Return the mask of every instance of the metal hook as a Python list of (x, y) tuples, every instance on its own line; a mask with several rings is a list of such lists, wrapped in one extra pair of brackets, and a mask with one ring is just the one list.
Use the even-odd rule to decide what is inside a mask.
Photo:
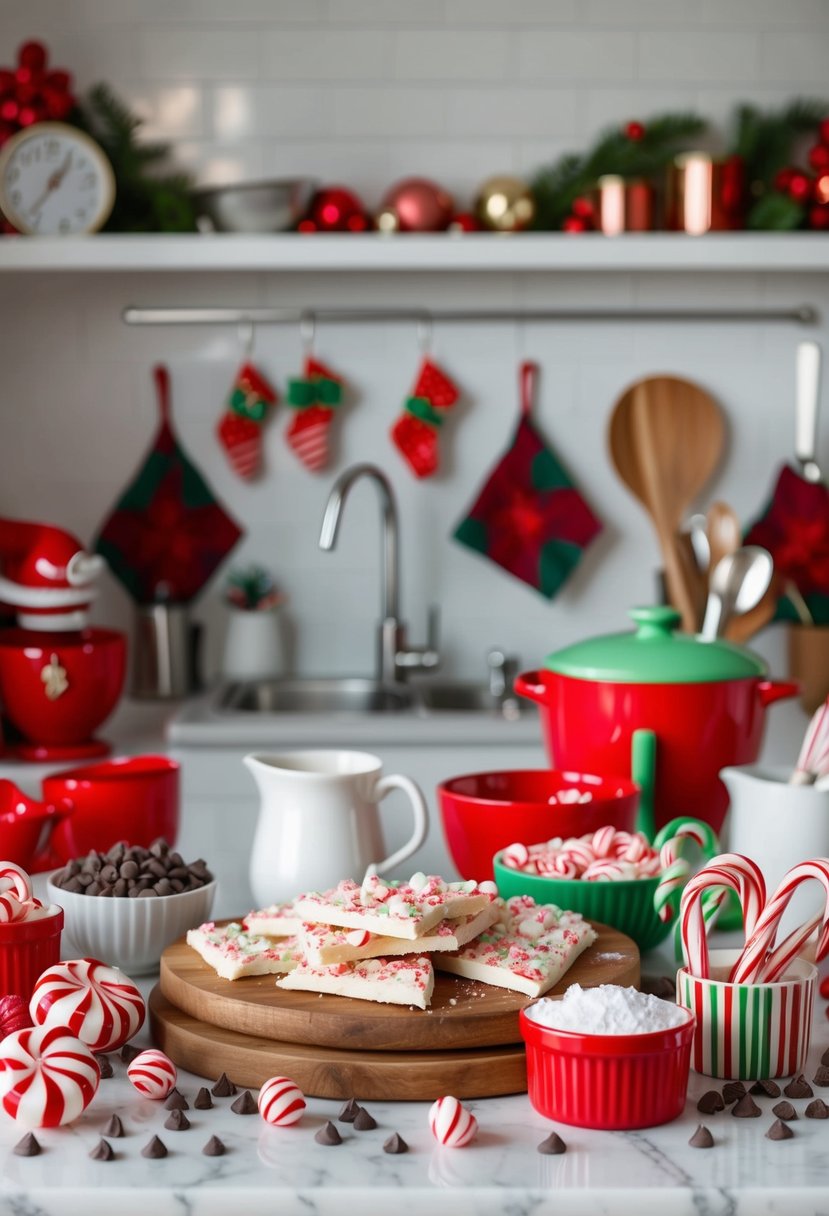
[(420, 350), (424, 355), (428, 353), (431, 347), (433, 331), (433, 320), (431, 314), (425, 313), (417, 318), (417, 339)]
[(247, 358), (252, 357), (255, 341), (255, 327), (251, 317), (244, 317), (239, 320), (237, 329), (238, 337)]
[(312, 353), (315, 339), (316, 321), (315, 314), (311, 312), (301, 314), (300, 323), (300, 335), (303, 351), (306, 357)]

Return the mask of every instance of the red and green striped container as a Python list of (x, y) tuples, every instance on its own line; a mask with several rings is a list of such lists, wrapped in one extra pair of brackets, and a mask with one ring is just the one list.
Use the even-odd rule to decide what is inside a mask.
[(690, 1067), (699, 1073), (713, 1077), (745, 1080), (767, 1079), (796, 1073), (804, 1066), (809, 1047), (817, 972), (815, 966), (801, 958), (794, 960), (781, 982), (761, 984), (732, 984), (726, 979), (739, 954), (737, 950), (711, 950), (710, 955), (711, 978), (706, 980), (691, 976), (684, 966), (677, 974), (677, 1002), (695, 1014), (696, 1022)]

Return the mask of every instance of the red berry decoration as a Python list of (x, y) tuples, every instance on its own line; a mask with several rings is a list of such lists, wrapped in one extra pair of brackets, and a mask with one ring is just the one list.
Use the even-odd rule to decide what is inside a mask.
[(564, 220), (562, 224), (562, 230), (569, 233), (582, 233), (588, 230), (588, 221), (583, 217), (575, 215), (569, 215)]
[(476, 232), (481, 230), (481, 226), (474, 214), (467, 212), (462, 212), (454, 215), (449, 224), (448, 231), (454, 233), (461, 233)]
[(71, 91), (71, 75), (64, 70), (47, 70), (48, 52), (41, 42), (31, 41), (19, 47), (17, 68), (0, 70), (0, 146), (19, 129), (47, 120), (66, 120), (76, 103)]
[(812, 229), (823, 230), (829, 228), (829, 206), (825, 205), (815, 205), (809, 210), (808, 219), (809, 225)]
[(629, 140), (636, 142), (642, 141), (646, 133), (645, 127), (641, 122), (635, 121), (627, 123), (624, 129), (624, 133)]
[(45, 46), (37, 41), (30, 41), (20, 47), (18, 53), (18, 62), (20, 66), (35, 72), (42, 72), (45, 68), (48, 56)]
[(829, 144), (829, 118), (826, 118), (821, 121), (818, 128), (819, 134), (819, 138), (822, 143)]
[(791, 167), (786, 167), (778, 171), (774, 178), (774, 185), (777, 190), (783, 192), (788, 193), (790, 184), (793, 177), (797, 171)]
[(365, 231), (369, 224), (364, 205), (357, 195), (344, 187), (333, 186), (321, 189), (313, 197), (307, 214), (297, 227), (299, 232), (332, 232)]
[(812, 168), (818, 172), (829, 168), (829, 145), (821, 143), (816, 143), (810, 150), (808, 156), (809, 162)]
[(811, 182), (809, 178), (805, 173), (795, 170), (790, 177), (788, 187), (788, 193), (793, 200), (799, 202), (803, 202), (807, 200), (811, 192)]
[(595, 208), (591, 198), (580, 196), (573, 200), (571, 209), (572, 215), (591, 221), (595, 218)]

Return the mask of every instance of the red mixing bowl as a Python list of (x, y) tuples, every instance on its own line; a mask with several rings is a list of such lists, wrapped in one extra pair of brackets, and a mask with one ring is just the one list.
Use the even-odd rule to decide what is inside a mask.
[[(454, 864), (464, 879), (484, 880), (493, 878), (492, 860), (495, 853), (514, 842), (533, 844), (557, 837), (580, 836), (610, 825), (619, 830), (634, 831), (640, 788), (628, 778), (546, 770), (515, 770), (477, 773), (455, 777), (440, 784), (437, 791), (445, 838)], [(559, 795), (570, 791), (590, 795), (590, 800), (583, 802), (559, 801)]]

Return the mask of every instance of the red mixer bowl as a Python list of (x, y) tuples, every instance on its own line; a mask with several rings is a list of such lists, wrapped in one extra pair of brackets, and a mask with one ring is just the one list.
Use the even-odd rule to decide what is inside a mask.
[(114, 759), (58, 772), (43, 779), (43, 798), (48, 802), (73, 808), (71, 815), (56, 825), (50, 840), (49, 858), (54, 868), (93, 849), (104, 852), (119, 840), (146, 847), (161, 836), (174, 846), (179, 826), (179, 764), (165, 756), (143, 755)]
[(43, 845), (45, 839), (60, 821), (72, 813), (72, 808), (67, 804), (57, 805), (28, 798), (11, 780), (1, 779), (0, 784), (0, 856), (15, 863), (31, 873), (34, 869), (33, 860), (36, 850)]
[[(95, 730), (108, 716), (116, 705), (124, 684), (126, 660), (126, 640), (123, 634), (110, 630), (94, 628), (68, 633), (53, 632), (40, 634), (28, 629), (12, 628), (0, 631), (0, 703), (9, 721), (31, 743), (52, 746), (71, 746), (91, 740)], [(54, 655), (54, 665), (64, 669), (66, 686), (54, 696), (59, 686), (45, 679)]]
[[(515, 842), (531, 844), (557, 837), (580, 836), (610, 824), (618, 830), (633, 831), (639, 802), (639, 787), (628, 778), (546, 770), (516, 770), (485, 772), (455, 777), (440, 784), (437, 790), (445, 837), (454, 864), (464, 879), (493, 879), (493, 854)], [(556, 800), (564, 790), (590, 794), (590, 801), (581, 803)]]

